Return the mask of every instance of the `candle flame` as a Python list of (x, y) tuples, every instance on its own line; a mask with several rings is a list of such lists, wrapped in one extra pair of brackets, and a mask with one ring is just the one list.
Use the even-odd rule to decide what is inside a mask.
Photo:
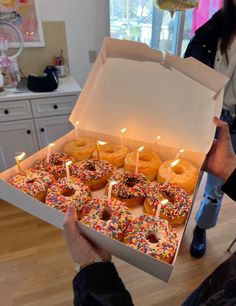
[(77, 127), (79, 125), (79, 121), (77, 121), (75, 123)]
[(109, 184), (112, 186), (113, 186), (119, 183), (115, 181), (111, 181)]
[(143, 145), (142, 147), (141, 147), (137, 150), (139, 153), (143, 151), (144, 147)]
[(98, 141), (96, 142), (100, 145), (105, 145), (107, 143), (103, 141)]
[(48, 146), (51, 148), (55, 146), (55, 144), (54, 143), (50, 143)]
[(14, 158), (19, 161), (20, 161), (24, 159), (26, 155), (26, 154), (27, 153), (23, 152), (21, 153)]
[(178, 160), (174, 160), (171, 164), (170, 162), (170, 167), (173, 168), (174, 167), (179, 163), (180, 159), (176, 159)]
[(127, 129), (125, 128), (124, 128), (120, 130), (120, 133), (123, 134), (125, 133)]
[(156, 139), (157, 141), (161, 139), (161, 136), (157, 136)]
[(164, 205), (168, 203), (169, 202), (168, 199), (165, 199), (161, 201), (161, 204)]
[(72, 161), (67, 161), (65, 164), (66, 166), (70, 166), (72, 163)]
[(178, 153), (181, 154), (185, 151), (185, 149), (181, 149), (181, 151), (180, 149)]

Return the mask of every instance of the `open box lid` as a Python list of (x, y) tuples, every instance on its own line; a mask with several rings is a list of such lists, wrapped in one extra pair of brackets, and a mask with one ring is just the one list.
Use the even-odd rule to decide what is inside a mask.
[(214, 136), (215, 128), (212, 119), (214, 115), (219, 116), (222, 108), (223, 98), (223, 90), (228, 78), (192, 58), (182, 59), (168, 54), (163, 58), (162, 52), (151, 49), (145, 44), (127, 41), (105, 38), (102, 48), (70, 117), (70, 121), (74, 124), (79, 120), (79, 129), (93, 131), (103, 134), (118, 136), (121, 128), (128, 128), (125, 137), (140, 141), (153, 142), (158, 135), (162, 136), (161, 144), (169, 147), (182, 148), (189, 151), (207, 153), (210, 148)]

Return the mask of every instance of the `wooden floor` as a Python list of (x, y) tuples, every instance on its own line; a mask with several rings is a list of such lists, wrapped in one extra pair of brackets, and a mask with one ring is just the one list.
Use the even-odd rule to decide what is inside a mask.
[[(59, 230), (2, 201), (0, 205), (0, 306), (72, 306), (72, 299), (71, 282), (73, 275), (73, 265)], [(225, 196), (217, 226), (207, 232), (208, 236), (208, 248), (205, 258), (195, 260), (190, 257), (188, 250), (192, 235), (192, 229), (194, 225), (194, 212), (197, 208), (202, 192), (202, 185), (185, 236), (174, 271), (168, 284), (164, 283), (145, 273), (117, 259), (114, 259), (119, 272), (128, 289), (131, 292), (135, 306), (171, 306), (180, 305), (186, 296), (220, 263), (228, 257), (227, 247), (236, 235), (236, 204)]]

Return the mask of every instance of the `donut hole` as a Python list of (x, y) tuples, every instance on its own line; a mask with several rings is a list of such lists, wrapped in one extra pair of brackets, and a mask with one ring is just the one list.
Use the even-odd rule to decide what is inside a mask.
[(92, 163), (88, 163), (86, 167), (86, 170), (92, 171), (96, 171), (95, 165)]
[(144, 153), (142, 154), (141, 152), (139, 159), (140, 161), (149, 162), (151, 161), (151, 157), (150, 154)]
[(63, 164), (62, 160), (55, 160), (53, 164), (56, 166), (62, 165)]
[(105, 209), (102, 211), (101, 220), (106, 221), (110, 220), (111, 218), (111, 213), (106, 209)]
[(116, 152), (112, 149), (108, 148), (103, 150), (105, 151), (104, 152), (108, 153), (112, 153)]
[(178, 165), (177, 165), (173, 167), (172, 170), (175, 174), (180, 175), (184, 173), (184, 171), (183, 167), (182, 167)]
[(33, 179), (29, 179), (25, 182), (28, 184), (33, 184), (35, 181), (35, 179), (31, 178)]
[(146, 238), (150, 243), (154, 244), (158, 243), (158, 240), (154, 232), (149, 232), (146, 237)]
[(68, 188), (66, 188), (61, 191), (61, 195), (65, 196), (66, 197), (70, 197), (74, 195), (76, 191), (72, 188), (66, 187)]
[(75, 145), (77, 146), (75, 147), (82, 147), (86, 145), (87, 144), (86, 141), (80, 140), (78, 141), (77, 141)]
[(137, 183), (136, 178), (132, 177), (130, 177), (126, 179), (125, 184), (126, 186), (131, 188), (135, 186)]

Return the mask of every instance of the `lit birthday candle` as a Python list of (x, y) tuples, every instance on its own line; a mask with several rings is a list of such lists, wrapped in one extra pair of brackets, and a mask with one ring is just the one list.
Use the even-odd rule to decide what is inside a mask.
[(181, 160), (178, 159), (176, 160), (175, 160), (171, 163), (170, 164), (167, 170), (167, 173), (165, 181), (165, 185), (168, 184), (169, 180), (170, 172), (171, 174), (171, 169), (176, 166), (179, 162)]
[(49, 163), (49, 161), (51, 153), (52, 148), (54, 145), (54, 143), (50, 143), (47, 148), (47, 153), (46, 162)]
[(181, 154), (186, 150), (183, 149), (179, 150), (175, 157), (175, 160), (179, 159), (181, 155)]
[(100, 160), (100, 147), (101, 145), (105, 145), (107, 143), (102, 141), (97, 141), (96, 146), (97, 155), (97, 159)]
[(70, 169), (69, 168), (72, 163), (72, 161), (68, 161), (65, 163), (66, 169), (66, 173), (67, 179), (69, 182), (70, 178)]
[(79, 133), (78, 129), (79, 125), (79, 121), (76, 121), (75, 126), (75, 131), (76, 139), (80, 138), (79, 137)]
[(159, 217), (160, 213), (160, 211), (162, 207), (163, 206), (168, 203), (168, 199), (163, 199), (157, 207), (156, 213), (155, 215), (155, 219), (156, 221)]
[(124, 133), (125, 133), (127, 129), (125, 128), (124, 128), (120, 130), (120, 143), (121, 147), (124, 147)]
[(19, 154), (20, 155), (15, 156), (15, 159), (17, 167), (19, 171), (19, 173), (23, 173), (22, 169), (21, 168), (20, 161), (21, 161), (25, 158), (26, 154), (27, 153), (23, 152)]
[(108, 193), (108, 205), (110, 203), (111, 199), (112, 190), (113, 186), (117, 184), (119, 182), (113, 181), (112, 180), (109, 184)]
[(153, 143), (153, 154), (156, 154), (158, 150), (157, 151), (158, 144), (159, 140), (160, 142), (161, 136), (157, 136), (154, 142)]
[(140, 147), (137, 151), (136, 156), (136, 161), (135, 174), (138, 174), (139, 164), (139, 160), (140, 152), (142, 152), (144, 148), (144, 146)]

